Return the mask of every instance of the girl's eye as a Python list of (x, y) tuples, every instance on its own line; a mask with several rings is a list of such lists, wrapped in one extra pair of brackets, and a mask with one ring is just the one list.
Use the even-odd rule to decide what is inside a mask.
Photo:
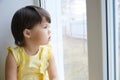
[(45, 29), (49, 27), (47, 26), (42, 27)]
[(47, 28), (47, 26), (43, 27), (46, 28)]
[(49, 26), (45, 26), (43, 27), (44, 29), (49, 28)]

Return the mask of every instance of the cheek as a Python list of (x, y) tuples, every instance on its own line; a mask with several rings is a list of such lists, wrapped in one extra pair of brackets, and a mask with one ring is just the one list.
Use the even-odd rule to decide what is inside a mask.
[(36, 37), (37, 35), (40, 40), (44, 40), (47, 39), (48, 36), (46, 32), (40, 32), (36, 34)]
[(43, 44), (47, 44), (49, 40), (48, 37), (49, 39), (49, 35), (45, 32), (38, 32), (34, 34), (33, 38), (32, 38), (35, 43), (45, 45)]
[(32, 34), (33, 39), (38, 39), (41, 40), (39, 41), (44, 40), (48, 38), (48, 31), (43, 29), (38, 29), (32, 33)]

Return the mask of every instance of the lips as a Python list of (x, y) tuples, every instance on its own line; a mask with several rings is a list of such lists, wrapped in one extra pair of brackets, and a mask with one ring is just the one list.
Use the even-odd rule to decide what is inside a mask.
[(48, 40), (51, 40), (51, 37), (49, 37)]

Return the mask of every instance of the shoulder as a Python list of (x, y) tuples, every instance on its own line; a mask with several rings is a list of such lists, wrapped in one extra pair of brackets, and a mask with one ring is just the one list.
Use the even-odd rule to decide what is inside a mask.
[(41, 54), (42, 58), (44, 56), (46, 56), (46, 59), (49, 60), (52, 52), (52, 45), (50, 44), (46, 45), (41, 46), (41, 51), (42, 49)]
[(50, 55), (52, 52), (52, 46), (53, 45), (50, 44), (46, 45), (47, 50)]
[(11, 53), (13, 52), (8, 52), (8, 54), (6, 58), (6, 63), (12, 63), (16, 64), (16, 61), (13, 54)]
[(51, 53), (52, 49), (52, 44), (48, 44), (47, 47), (49, 52)]
[(46, 44), (48, 45), (43, 45), (39, 47), (41, 48), (45, 51), (47, 51), (51, 53), (52, 49), (52, 45), (50, 44)]
[(11, 55), (14, 59), (17, 65), (19, 65), (20, 59), (20, 47), (16, 46), (18, 47), (11, 47), (11, 46), (7, 48), (8, 52), (8, 58), (10, 56), (11, 58)]
[(12, 53), (12, 54), (17, 51), (18, 47), (14, 47), (10, 46), (7, 48), (8, 52), (8, 53)]

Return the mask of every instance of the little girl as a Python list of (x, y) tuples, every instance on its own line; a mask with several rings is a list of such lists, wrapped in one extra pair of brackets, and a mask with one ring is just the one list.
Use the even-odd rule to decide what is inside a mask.
[(5, 72), (5, 80), (49, 80), (58, 80), (57, 70), (56, 69), (54, 57), (52, 53), (52, 49), (50, 44), (49, 43), (51, 37), (50, 34), (51, 32), (49, 28), (49, 23), (50, 25), (51, 21), (49, 13), (45, 10), (39, 7), (30, 5), (32, 6), (27, 6), (20, 9), (14, 14), (11, 25), (11, 29), (13, 36), (15, 40), (15, 44), (17, 45), (15, 48), (11, 47), (8, 48), (8, 54), (6, 59)]

